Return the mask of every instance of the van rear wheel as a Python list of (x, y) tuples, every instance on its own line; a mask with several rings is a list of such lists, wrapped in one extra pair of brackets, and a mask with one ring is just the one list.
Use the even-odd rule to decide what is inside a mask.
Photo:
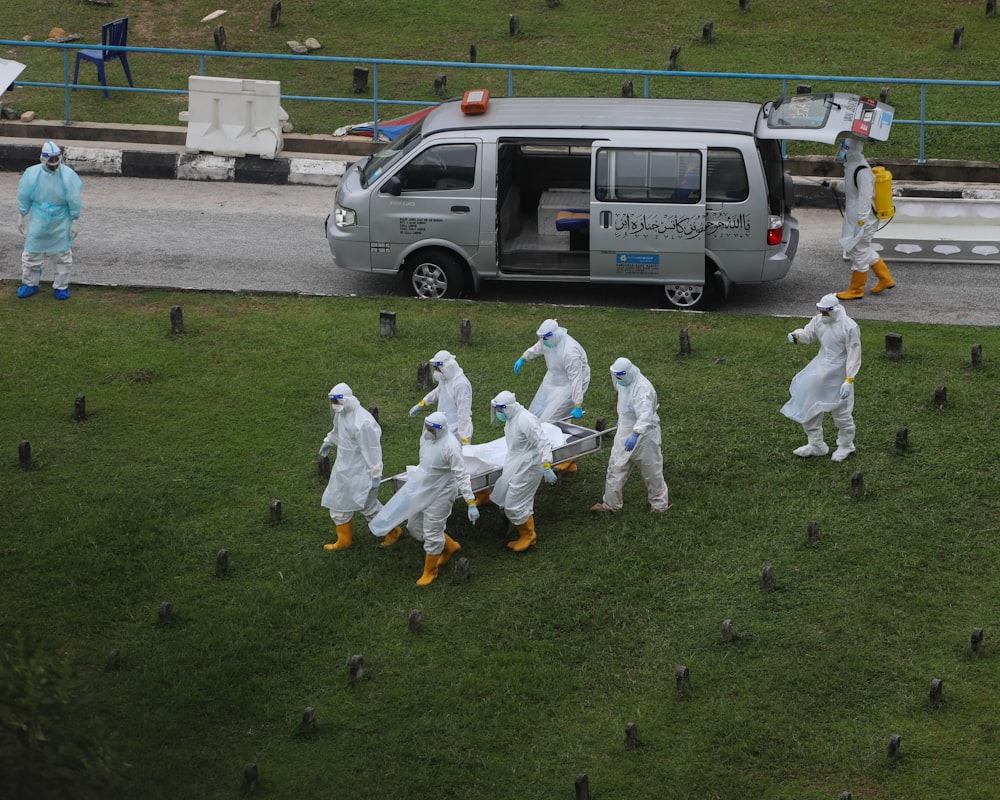
[(443, 249), (429, 249), (418, 253), (408, 259), (405, 272), (408, 284), (415, 297), (427, 299), (457, 298), (461, 295), (464, 283), (461, 265), (455, 256)]
[(664, 287), (667, 303), (671, 308), (683, 310), (705, 310), (715, 299), (717, 276), (713, 265), (708, 265), (706, 269), (705, 283), (701, 285), (693, 284), (669, 284)]

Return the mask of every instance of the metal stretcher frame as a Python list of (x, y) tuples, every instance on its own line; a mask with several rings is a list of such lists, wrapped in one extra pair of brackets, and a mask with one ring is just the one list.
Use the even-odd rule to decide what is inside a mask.
[[(614, 436), (616, 427), (599, 430), (590, 429), (577, 424), (572, 418), (551, 422), (569, 437), (564, 444), (553, 449), (553, 466), (573, 461), (600, 450), (605, 436)], [(493, 487), (502, 473), (502, 467), (495, 467), (489, 470), (470, 475), (472, 492), (476, 493)], [(393, 494), (406, 483), (407, 475), (403, 473), (391, 476), (387, 481), (391, 483)]]

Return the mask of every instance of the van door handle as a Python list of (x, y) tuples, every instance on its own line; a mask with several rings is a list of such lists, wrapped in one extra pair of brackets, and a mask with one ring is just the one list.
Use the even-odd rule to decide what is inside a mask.
[(606, 229), (610, 227), (611, 217), (611, 212), (606, 210), (600, 212), (599, 218), (600, 228)]
[(469, 213), (472, 209), (468, 206), (452, 206), (451, 211), (458, 214)]

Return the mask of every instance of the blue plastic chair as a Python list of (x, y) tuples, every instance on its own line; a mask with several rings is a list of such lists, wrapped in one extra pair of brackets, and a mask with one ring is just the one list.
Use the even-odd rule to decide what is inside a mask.
[[(73, 82), (76, 85), (81, 61), (86, 61), (95, 64), (99, 81), (103, 86), (107, 87), (105, 64), (118, 60), (122, 63), (129, 86), (134, 87), (125, 51), (107, 50), (102, 48), (109, 47), (127, 47), (128, 18), (124, 17), (102, 25), (101, 40), (102, 49), (80, 49), (77, 53)], [(106, 87), (103, 96), (108, 100), (109, 94)]]

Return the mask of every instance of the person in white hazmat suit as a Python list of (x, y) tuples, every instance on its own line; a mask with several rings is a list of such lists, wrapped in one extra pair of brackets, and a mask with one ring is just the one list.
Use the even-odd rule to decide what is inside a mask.
[(546, 373), (534, 397), (527, 409), (542, 422), (553, 422), (570, 416), (578, 420), (584, 415), (583, 406), (584, 398), (589, 385), (591, 373), (585, 350), (555, 319), (546, 319), (536, 331), (538, 341), (526, 350), (514, 365), (514, 374), (519, 376), (526, 362), (543, 355), (546, 365)]
[(337, 541), (323, 546), (327, 550), (338, 550), (350, 547), (353, 543), (353, 515), (359, 510), (370, 521), (382, 508), (378, 493), (383, 467), (381, 445), (381, 428), (372, 415), (360, 405), (350, 386), (345, 383), (337, 383), (328, 394), (333, 422), (332, 428), (324, 439), (319, 452), (320, 457), (326, 457), (333, 448), (338, 448), (328, 483), (321, 500), (322, 507), (327, 508), (336, 527)]
[(383, 546), (391, 545), (399, 538), (401, 531), (398, 527), (405, 519), (410, 536), (423, 543), (425, 554), (424, 571), (415, 584), (425, 587), (436, 579), (439, 568), (447, 563), (461, 546), (444, 531), (455, 499), (460, 494), (468, 503), (468, 518), (474, 525), (480, 516), (471, 487), (471, 482), (459, 442), (448, 432), (449, 424), (443, 412), (435, 411), (426, 417), (419, 447), (419, 465), (407, 471), (407, 480), (368, 525), (373, 535), (387, 537)]
[(823, 434), (823, 414), (829, 411), (838, 430), (837, 448), (832, 457), (833, 461), (841, 462), (855, 451), (854, 441), (856, 428), (853, 417), (855, 378), (861, 366), (860, 329), (856, 322), (850, 318), (834, 294), (826, 294), (816, 305), (818, 312), (806, 326), (788, 334), (788, 341), (793, 344), (806, 344), (819, 340), (820, 351), (806, 367), (793, 377), (789, 389), (791, 397), (781, 409), (781, 413), (802, 425), (808, 443), (794, 450), (794, 454), (801, 457), (824, 456), (830, 451)]
[(492, 489), (491, 501), (502, 510), (517, 530), (519, 538), (506, 545), (516, 552), (522, 552), (536, 543), (537, 537), (534, 525), (533, 510), (534, 496), (542, 479), (551, 484), (556, 482), (557, 477), (551, 466), (552, 446), (537, 418), (517, 402), (514, 394), (503, 390), (491, 402), (491, 418), (504, 425), (506, 454), (501, 474)]
[(472, 385), (452, 353), (442, 350), (435, 354), (429, 363), (432, 370), (432, 376), (437, 385), (422, 399), (410, 409), (409, 416), (414, 417), (429, 405), (437, 404), (437, 409), (445, 414), (451, 431), (463, 445), (471, 443), (473, 433), (472, 414)]
[(56, 300), (66, 300), (70, 298), (69, 279), (73, 260), (71, 246), (77, 234), (76, 223), (82, 211), (82, 181), (73, 169), (62, 163), (63, 150), (56, 144), (48, 140), (42, 147), (40, 158), (41, 163), (28, 168), (19, 181), (17, 195), (19, 217), (18, 230), (25, 238), (22, 256), (22, 284), (16, 293), (19, 298), (31, 297), (38, 292), (45, 258), (51, 256), (54, 263), (53, 292)]
[(839, 241), (851, 264), (851, 281), (848, 289), (836, 294), (841, 301), (863, 298), (870, 268), (879, 280), (870, 291), (874, 294), (896, 286), (888, 267), (873, 247), (872, 242), (877, 229), (878, 218), (873, 206), (874, 196), (874, 175), (869, 164), (863, 155), (863, 143), (859, 140), (848, 138), (842, 141), (837, 159), (845, 165), (845, 175), (842, 181), (824, 181), (823, 185), (845, 195), (842, 235)]
[(622, 489), (633, 469), (638, 468), (645, 484), (651, 512), (664, 512), (669, 508), (668, 487), (664, 479), (660, 423), (657, 413), (658, 399), (652, 384), (628, 358), (618, 358), (611, 366), (612, 381), (617, 394), (617, 427), (608, 465), (605, 490), (602, 501), (591, 507), (591, 512), (611, 512), (620, 510), (623, 504)]

